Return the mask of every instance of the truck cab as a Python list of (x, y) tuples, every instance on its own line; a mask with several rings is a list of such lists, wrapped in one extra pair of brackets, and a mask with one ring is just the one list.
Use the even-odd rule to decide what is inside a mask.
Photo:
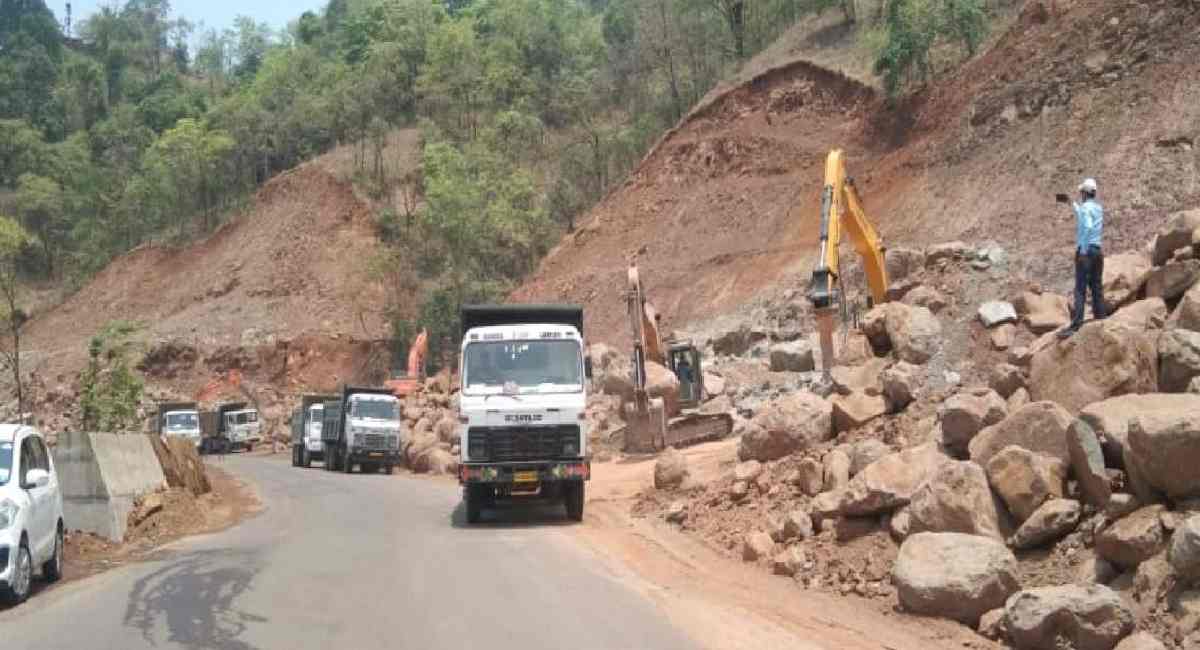
[[(323, 406), (323, 418), (320, 434), (322, 441), (326, 469), (350, 473), (357, 464), (366, 474), (381, 469), (386, 473), (391, 473), (393, 467), (400, 462), (402, 437), (400, 400), (389, 389), (345, 386), (341, 401), (326, 401)], [(330, 408), (337, 408), (336, 413), (331, 412)]]
[(186, 439), (199, 448), (202, 441), (201, 419), (197, 404), (193, 402), (165, 402), (159, 404), (156, 419), (153, 430), (162, 437), (178, 437)]
[(310, 467), (313, 460), (323, 461), (325, 458), (322, 434), (326, 401), (336, 400), (338, 396), (318, 395), (304, 395), (301, 399), (301, 403), (292, 416), (292, 464), (296, 467)]
[(224, 403), (217, 408), (217, 436), (223, 439), (226, 445), (232, 450), (243, 449), (251, 451), (254, 445), (261, 442), (261, 424), (258, 411), (244, 403)]
[(590, 478), (590, 462), (587, 457), (586, 380), (588, 373), (582, 334), (582, 308), (566, 305), (464, 306), (462, 313), (460, 420), (460, 481), (469, 524), (479, 522), (483, 509), (493, 506), (497, 499), (528, 497), (563, 500), (570, 519), (582, 520), (585, 481)]

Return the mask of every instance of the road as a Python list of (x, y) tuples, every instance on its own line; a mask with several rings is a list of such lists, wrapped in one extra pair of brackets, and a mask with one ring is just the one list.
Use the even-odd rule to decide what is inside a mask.
[(670, 625), (654, 603), (574, 541), (560, 508), (521, 509), (502, 520), (467, 528), (457, 487), (449, 482), (397, 476), (349, 475), (291, 468), (284, 459), (244, 456), (227, 457), (224, 467), (255, 485), (266, 508), (261, 514), (225, 532), (175, 543), (152, 561), (131, 565), (38, 594), (22, 607), (0, 612), (3, 646), (10, 648), (162, 649), (441, 648), (537, 649), (696, 648), (686, 634)]

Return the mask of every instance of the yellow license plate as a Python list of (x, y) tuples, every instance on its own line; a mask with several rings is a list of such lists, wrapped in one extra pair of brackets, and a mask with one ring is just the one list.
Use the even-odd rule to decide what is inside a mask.
[(515, 483), (534, 483), (538, 482), (538, 471), (519, 471), (514, 472), (513, 479)]

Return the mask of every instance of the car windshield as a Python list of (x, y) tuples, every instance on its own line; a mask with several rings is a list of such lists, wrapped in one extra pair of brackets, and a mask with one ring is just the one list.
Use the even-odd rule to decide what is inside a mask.
[(0, 442), (0, 486), (4, 485), (8, 482), (11, 471), (11, 467), (13, 458), (13, 443), (9, 442)]
[(167, 418), (166, 427), (169, 430), (194, 430), (199, 428), (198, 415), (194, 413), (179, 413), (175, 414), (169, 414), (165, 417)]
[(389, 400), (366, 400), (358, 401), (356, 400), (352, 402), (351, 416), (355, 418), (360, 418), (384, 420), (394, 420), (398, 419), (397, 402)]
[(465, 355), (464, 383), (468, 389), (501, 389), (507, 384), (513, 384), (522, 389), (542, 389), (550, 391), (574, 392), (582, 389), (582, 365), (579, 343), (572, 340), (539, 340), (532, 341), (481, 342), (468, 344)]

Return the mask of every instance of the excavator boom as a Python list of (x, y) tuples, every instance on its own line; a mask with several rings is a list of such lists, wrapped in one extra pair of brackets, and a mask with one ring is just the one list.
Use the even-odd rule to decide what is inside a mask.
[(410, 347), (407, 360), (406, 375), (402, 377), (394, 378), (385, 382), (384, 386), (389, 389), (398, 397), (403, 398), (420, 390), (424, 372), (425, 358), (428, 350), (427, 331), (423, 328), (414, 340)]

